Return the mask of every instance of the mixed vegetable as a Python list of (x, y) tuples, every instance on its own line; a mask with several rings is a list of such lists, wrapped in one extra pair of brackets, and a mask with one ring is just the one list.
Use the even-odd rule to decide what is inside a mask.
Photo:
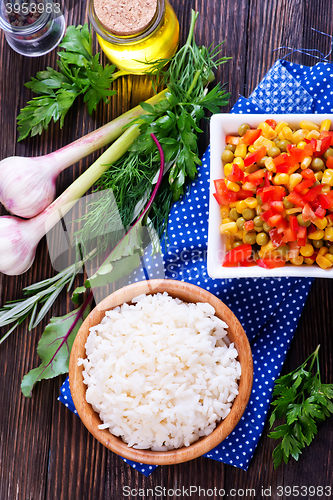
[(258, 265), (267, 269), (282, 267), (288, 262), (296, 266), (317, 264), (322, 269), (333, 268), (333, 133), (330, 129), (331, 122), (328, 118), (319, 125), (307, 120), (301, 121), (299, 129), (292, 129), (285, 121), (277, 122), (273, 119), (267, 119), (255, 129), (244, 123), (238, 128), (238, 135), (226, 135), (226, 145), (222, 155), (224, 178), (215, 180), (215, 198), (220, 206), (222, 218), (220, 233), (227, 236), (227, 252), (222, 266), (245, 266)]

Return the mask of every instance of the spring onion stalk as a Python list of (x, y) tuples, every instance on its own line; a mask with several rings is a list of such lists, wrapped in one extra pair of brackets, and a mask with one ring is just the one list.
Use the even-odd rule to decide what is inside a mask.
[[(14, 156), (6, 158), (0, 162), (0, 201), (11, 214), (26, 218), (34, 217), (43, 211), (54, 200), (56, 192), (56, 177), (64, 170), (78, 161), (119, 138), (125, 128), (132, 120), (145, 112), (141, 106), (137, 106), (96, 130), (56, 151), (40, 157), (29, 158)], [(165, 90), (146, 101), (153, 106), (165, 97)]]
[(24, 220), (14, 216), (4, 216), (0, 217), (0, 272), (9, 275), (18, 275), (27, 271), (31, 266), (35, 258), (36, 249), (40, 240), (75, 204), (78, 200), (99, 178), (105, 171), (127, 151), (135, 139), (139, 134), (139, 124), (134, 124), (127, 129), (106, 151), (49, 206), (37, 216), (28, 220)]

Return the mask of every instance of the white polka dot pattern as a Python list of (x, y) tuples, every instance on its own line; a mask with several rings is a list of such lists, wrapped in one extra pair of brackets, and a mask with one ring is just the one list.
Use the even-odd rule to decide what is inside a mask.
[[(167, 278), (183, 280), (197, 284), (213, 293), (229, 306), (240, 320), (251, 342), (254, 364), (253, 388), (249, 404), (237, 427), (220, 445), (204, 456), (247, 470), (263, 430), (270, 404), (275, 379), (279, 375), (301, 314), (313, 280), (305, 278), (270, 278), (213, 280), (207, 275), (206, 260), (207, 228), (208, 222), (209, 162), (209, 147), (202, 160), (197, 179), (192, 184), (185, 197), (173, 207), (169, 218), (168, 235), (169, 239), (167, 250), (164, 256), (165, 274)], [(311, 68), (279, 60), (275, 64), (249, 98), (240, 97), (231, 112), (238, 113), (326, 113), (333, 113), (333, 66), (328, 63), (320, 63)], [(59, 399), (71, 410), (75, 410), (71, 397), (67, 380), (62, 387)], [(124, 460), (147, 477), (157, 467)], [(142, 279), (141, 270), (133, 273), (130, 280)], [(154, 278), (154, 262), (149, 267)]]

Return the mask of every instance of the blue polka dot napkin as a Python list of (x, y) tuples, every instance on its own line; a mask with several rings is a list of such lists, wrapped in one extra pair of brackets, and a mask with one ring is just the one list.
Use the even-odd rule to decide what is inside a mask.
[[(279, 376), (291, 341), (293, 337), (313, 280), (306, 278), (244, 278), (219, 280), (211, 279), (207, 273), (206, 257), (208, 230), (209, 173), (210, 152), (209, 147), (202, 159), (203, 163), (199, 170), (198, 176), (182, 200), (175, 205), (170, 213), (168, 231), (168, 244), (164, 254), (165, 278), (183, 280), (201, 286), (217, 296), (233, 311), (243, 325), (251, 344), (254, 363), (254, 377), (252, 394), (247, 408), (237, 427), (220, 445), (205, 455), (209, 458), (247, 470), (263, 430), (269, 409), (275, 379)], [(282, 60), (278, 60), (264, 78), (248, 99), (240, 96), (231, 113), (333, 113), (333, 66), (325, 62), (319, 63), (312, 67), (305, 67)], [(70, 409), (75, 412), (67, 378), (61, 389), (60, 400)], [(157, 466), (136, 463), (126, 460), (130, 465), (148, 477)], [(146, 278), (147, 270), (132, 273), (131, 280), (138, 281)], [(156, 277), (153, 272), (154, 262), (150, 265), (146, 264), (149, 277)]]

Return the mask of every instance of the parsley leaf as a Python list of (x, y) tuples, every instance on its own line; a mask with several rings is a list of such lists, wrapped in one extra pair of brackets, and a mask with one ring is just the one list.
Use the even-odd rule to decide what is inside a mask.
[[(273, 394), (276, 398), (271, 402), (275, 408), (270, 417), (270, 429), (277, 419), (285, 418), (286, 423), (277, 426), (270, 432), (269, 437), (276, 440), (283, 439), (273, 451), (273, 460), (275, 469), (283, 462), (288, 463), (290, 457), (297, 461), (304, 447), (310, 445), (318, 431), (317, 424), (323, 421), (333, 413), (333, 384), (322, 384), (321, 380), (318, 353), (320, 345), (302, 365), (292, 372), (277, 379), (275, 383)], [(312, 371), (315, 363), (317, 369), (313, 375)]]
[(87, 23), (83, 26), (69, 26), (60, 46), (62, 50), (58, 54), (59, 58), (57, 62), (60, 71), (48, 67), (43, 71), (38, 72), (25, 86), (38, 96), (29, 101), (17, 117), (19, 135), (18, 142), (30, 135), (34, 136), (40, 134), (47, 129), (50, 122), (60, 120), (60, 129), (63, 125), (65, 117), (78, 95), (84, 95), (84, 101), (87, 105), (89, 114), (94, 111), (101, 100), (107, 103), (110, 96), (117, 92), (109, 90), (112, 82), (117, 77), (114, 73), (115, 66), (111, 65), (102, 66), (99, 62), (99, 53), (92, 55), (92, 38)]

